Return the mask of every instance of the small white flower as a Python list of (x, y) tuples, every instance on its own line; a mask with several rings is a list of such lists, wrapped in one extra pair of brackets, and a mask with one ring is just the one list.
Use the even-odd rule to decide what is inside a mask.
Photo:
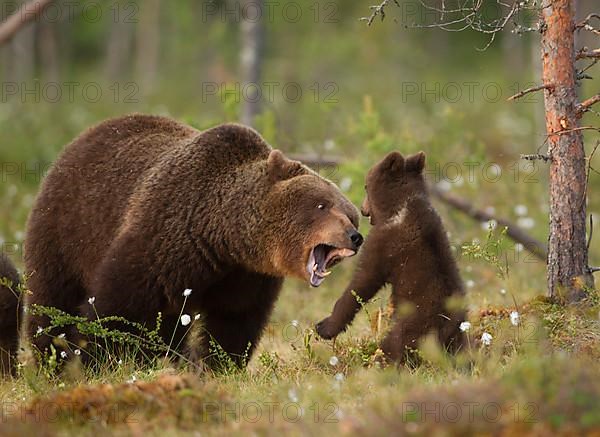
[(88, 297), (88, 302), (90, 305), (94, 305), (95, 301), (95, 297), (90, 297), (89, 299)]
[(117, 363), (118, 365), (122, 365), (123, 362), (122, 359), (119, 359)]
[(60, 339), (64, 339), (65, 337), (65, 333), (62, 333), (58, 335), (59, 340)]
[(535, 225), (535, 221), (533, 218), (529, 217), (520, 217), (517, 221), (517, 225), (525, 229), (532, 229)]
[(498, 224), (496, 220), (492, 219), (491, 220), (484, 222), (482, 222), (481, 226), (483, 230), (487, 231), (491, 229), (493, 230), (496, 229)]
[(514, 211), (516, 215), (520, 216), (524, 216), (527, 215), (528, 211), (528, 209), (526, 205), (519, 204), (514, 207)]
[(475, 283), (473, 280), (468, 280), (466, 281), (466, 285), (469, 289), (470, 288), (474, 287)]
[(196, 321), (200, 319), (201, 315), (202, 314), (197, 314), (194, 316), (194, 320)]
[(191, 322), (191, 317), (187, 314), (183, 314), (180, 320), (182, 325), (185, 326), (189, 325)]
[(520, 320), (520, 316), (518, 312), (516, 311), (512, 311), (510, 314), (510, 321), (513, 326), (517, 326), (518, 325)]
[(185, 297), (189, 297), (191, 295), (192, 291), (191, 289), (185, 289), (183, 293), (184, 298)]
[(500, 288), (500, 294), (505, 295), (506, 293), (506, 289), (502, 288), (501, 290)]
[(334, 377), (335, 381), (340, 382), (342, 382), (344, 379), (344, 374), (342, 373), (337, 373)]
[(290, 388), (288, 391), (288, 397), (290, 400), (290, 401), (295, 403), (298, 402), (298, 398), (296, 390), (294, 388)]
[(437, 185), (438, 188), (442, 191), (446, 192), (451, 190), (452, 186), (452, 185), (448, 180), (444, 179), (445, 180), (441, 180)]
[(61, 351), (60, 356), (62, 357), (60, 358), (66, 359), (67, 357), (67, 353), (65, 351)]
[(464, 321), (460, 323), (459, 328), (462, 332), (466, 332), (470, 330), (471, 326), (471, 323), (468, 321)]
[(516, 252), (518, 253), (523, 251), (524, 249), (524, 245), (520, 243), (516, 243), (514, 247)]
[(132, 384), (136, 382), (137, 380), (136, 376), (134, 375), (132, 375), (130, 379), (127, 382), (127, 383)]
[(75, 349), (74, 352), (75, 355), (77, 356), (81, 355), (81, 350), (79, 349)]
[(332, 366), (336, 366), (339, 362), (338, 358), (336, 356), (332, 356), (329, 361), (329, 364)]
[(41, 334), (43, 332), (43, 328), (40, 326), (38, 326), (36, 332), (37, 334)]
[(296, 328), (299, 327), (299, 323), (298, 320), (292, 320), (291, 323), (292, 326)]
[(483, 345), (488, 346), (491, 344), (493, 338), (492, 335), (486, 332), (484, 332), (481, 337), (481, 341)]

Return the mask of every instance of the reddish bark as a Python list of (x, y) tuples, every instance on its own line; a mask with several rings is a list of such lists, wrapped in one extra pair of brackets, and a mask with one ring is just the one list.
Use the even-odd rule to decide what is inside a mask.
[(585, 296), (584, 285), (592, 285), (593, 279), (587, 268), (586, 227), (586, 201), (585, 197), (586, 165), (582, 134), (580, 130), (575, 130), (578, 126), (576, 85), (575, 80), (574, 23), (574, 9), (573, 0), (551, 0), (542, 10), (543, 23), (542, 42), (543, 83), (551, 87), (545, 90), (546, 127), (548, 138), (548, 153), (551, 158), (549, 187), (550, 201), (550, 228), (548, 250), (548, 284), (550, 296), (575, 301)]

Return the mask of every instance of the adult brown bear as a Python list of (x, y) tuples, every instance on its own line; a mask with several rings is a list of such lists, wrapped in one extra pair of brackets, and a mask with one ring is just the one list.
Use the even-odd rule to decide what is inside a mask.
[[(184, 290), (191, 289), (184, 312), (202, 314), (206, 331), (238, 363), (255, 348), (286, 275), (305, 279), (313, 286), (319, 286), (331, 265), (356, 253), (363, 239), (357, 231), (358, 211), (332, 183), (271, 147), (253, 129), (228, 123), (202, 132), (165, 117), (133, 115), (106, 121), (88, 130), (68, 146), (47, 176), (28, 222), (26, 264), (32, 294), (29, 303), (58, 308), (72, 314), (83, 314), (89, 317), (116, 315), (153, 327), (158, 313), (162, 313), (163, 336), (168, 345), (172, 331), (178, 327), (178, 341), (187, 328), (178, 325)], [(52, 336), (34, 334), (48, 325), (47, 317), (36, 315), (28, 318), (28, 334), (40, 352), (48, 348)], [(78, 342), (74, 329), (67, 333), (67, 341)], [(206, 354), (209, 338), (206, 334), (201, 349)]]
[(19, 286), (20, 282), (18, 272), (10, 260), (2, 253), (0, 253), (0, 374), (14, 374), (16, 366), (18, 347), (18, 325), (21, 311)]
[(405, 159), (399, 152), (392, 152), (370, 170), (366, 179), (366, 196), (361, 209), (364, 215), (369, 217), (373, 226), (361, 254), (358, 267), (350, 283), (335, 305), (332, 314), (316, 326), (317, 334), (326, 339), (333, 338), (346, 329), (360, 308), (360, 303), (369, 301), (387, 282), (392, 285), (392, 305), (397, 309), (403, 303), (410, 303), (413, 310), (404, 315), (395, 310), (395, 323), (381, 345), (388, 359), (403, 362), (410, 349), (416, 349), (420, 338), (432, 331), (436, 333), (441, 344), (453, 352), (463, 345), (463, 337), (458, 326), (465, 318), (465, 311), (460, 308), (448, 308), (452, 297), (459, 301), (464, 294), (464, 288), (441, 219), (430, 203), (423, 174), (425, 155), (422, 151)]

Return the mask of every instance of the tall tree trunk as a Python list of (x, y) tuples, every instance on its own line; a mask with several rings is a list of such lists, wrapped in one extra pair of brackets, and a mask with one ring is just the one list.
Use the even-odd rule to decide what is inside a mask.
[(136, 77), (140, 78), (141, 84), (142, 92), (147, 95), (156, 83), (158, 66), (160, 38), (159, 14), (160, 8), (160, 0), (145, 0), (140, 4), (141, 12), (140, 20), (137, 24), (136, 35), (136, 61), (135, 65)]
[(586, 163), (582, 135), (576, 114), (577, 95), (576, 91), (574, 57), (574, 0), (553, 0), (547, 1), (542, 10), (543, 23), (542, 42), (542, 72), (543, 83), (551, 87), (545, 91), (546, 129), (548, 137), (548, 152), (551, 158), (549, 187), (550, 201), (550, 224), (548, 264), (548, 284), (550, 296), (556, 298), (564, 298), (568, 301), (580, 300), (585, 294), (582, 284), (591, 285), (594, 281), (587, 269), (586, 226), (586, 198), (585, 194), (586, 174)]
[(245, 16), (242, 17), (241, 28), (241, 41), (242, 45), (240, 62), (241, 66), (242, 88), (242, 107), (241, 122), (248, 125), (252, 125), (255, 117), (260, 111), (261, 90), (259, 81), (261, 76), (261, 70), (263, 54), (264, 36), (264, 24), (267, 12), (265, 8), (264, 0), (242, 0), (240, 4), (241, 9)]
[(60, 64), (57, 34), (57, 27), (56, 23), (44, 21), (40, 21), (37, 38), (38, 50), (40, 65), (41, 75), (45, 82), (53, 82), (55, 83), (59, 81)]
[(111, 22), (111, 29), (108, 38), (106, 50), (105, 67), (104, 65), (105, 76), (110, 80), (122, 80), (128, 70), (129, 64), (131, 57), (132, 24), (122, 19)]

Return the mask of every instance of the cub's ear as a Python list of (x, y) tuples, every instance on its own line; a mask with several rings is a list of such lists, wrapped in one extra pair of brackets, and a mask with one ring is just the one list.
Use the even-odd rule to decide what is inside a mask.
[(405, 162), (405, 166), (406, 170), (418, 173), (422, 172), (425, 166), (425, 162), (426, 156), (424, 152), (421, 151), (417, 153), (408, 157)]
[(405, 163), (403, 156), (397, 151), (393, 151), (388, 154), (381, 162), (381, 169), (387, 172), (391, 173), (395, 173), (399, 174), (403, 172)]
[(273, 181), (279, 181), (288, 179), (303, 173), (303, 167), (300, 162), (291, 160), (284, 156), (281, 151), (275, 149), (271, 151), (267, 160), (267, 170), (270, 177)]

